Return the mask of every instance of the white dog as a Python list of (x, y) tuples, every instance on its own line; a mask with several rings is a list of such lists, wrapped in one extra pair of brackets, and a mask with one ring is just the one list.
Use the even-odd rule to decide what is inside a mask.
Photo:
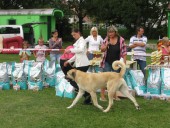
[[(72, 108), (78, 101), (81, 98), (85, 91), (86, 91), (89, 93), (90, 93), (94, 106), (98, 107), (99, 109), (103, 110), (103, 112), (108, 112), (113, 104), (113, 97), (116, 92), (116, 91), (120, 90), (119, 91), (130, 99), (134, 104), (137, 110), (138, 108), (139, 110), (139, 106), (135, 99), (129, 92), (128, 87), (123, 77), (124, 74), (126, 70), (126, 67), (124, 63), (120, 61), (115, 61), (112, 65), (113, 69), (118, 70), (121, 66), (121, 70), (120, 73), (112, 72), (93, 73), (87, 73), (74, 69), (70, 69), (72, 70), (68, 71), (66, 78), (67, 77), (73, 80), (78, 84), (79, 90), (79, 91), (76, 97), (72, 103), (68, 108)], [(109, 103), (108, 107), (104, 110), (103, 109), (103, 107), (99, 105), (97, 100), (96, 91), (97, 89), (104, 88), (102, 87), (107, 87), (108, 93)]]

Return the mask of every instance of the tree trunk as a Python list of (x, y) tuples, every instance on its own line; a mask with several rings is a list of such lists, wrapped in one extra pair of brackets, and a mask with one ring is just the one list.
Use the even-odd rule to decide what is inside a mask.
[(79, 29), (82, 35), (83, 33), (83, 23), (82, 25), (83, 21), (83, 17), (81, 16), (79, 16)]

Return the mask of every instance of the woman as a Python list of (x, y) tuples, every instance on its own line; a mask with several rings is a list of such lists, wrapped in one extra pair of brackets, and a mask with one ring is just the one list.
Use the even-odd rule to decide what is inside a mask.
[[(74, 53), (70, 53), (72, 52), (68, 53), (64, 52), (62, 56), (61, 54), (60, 61), (60, 66), (64, 74), (67, 75), (67, 73), (71, 68), (72, 70), (72, 66), (69, 64), (66, 66), (64, 66), (64, 62), (68, 61), (68, 60), (74, 56)], [(69, 46), (64, 50), (66, 51), (70, 49), (75, 48), (71, 45)]]
[[(51, 39), (49, 39), (49, 48), (52, 49), (61, 49), (62, 47), (62, 38), (59, 38), (58, 35), (58, 31), (56, 30), (51, 33), (52, 35)], [(50, 53), (50, 57), (51, 61), (56, 61), (56, 59), (59, 64), (60, 61), (60, 55), (61, 57), (60, 52), (56, 51), (51, 51)]]
[[(101, 51), (104, 52), (104, 56), (102, 61), (101, 64), (102, 68), (103, 66), (103, 70), (104, 72), (108, 72), (112, 71), (115, 72), (119, 72), (119, 70), (117, 71), (113, 70), (112, 65), (113, 62), (117, 60), (121, 60), (119, 59), (123, 58), (125, 64), (126, 62), (126, 54), (127, 54), (126, 50), (126, 46), (125, 41), (123, 37), (119, 36), (117, 28), (114, 26), (110, 26), (108, 29), (107, 33), (107, 37), (104, 40), (104, 42), (102, 46), (101, 47)], [(103, 89), (101, 92), (101, 97), (103, 97), (104, 93)], [(115, 99), (118, 100), (120, 99), (115, 95)]]
[(163, 55), (169, 55), (170, 51), (170, 46), (169, 48), (170, 44), (169, 46), (170, 42), (169, 44), (169, 38), (167, 37), (163, 37), (162, 40), (162, 44), (160, 49), (161, 49)]
[(99, 34), (98, 36), (98, 31), (96, 27), (92, 27), (91, 31), (90, 32), (90, 36), (89, 36), (85, 39), (88, 44), (88, 56), (89, 60), (92, 60), (93, 58), (93, 52), (95, 51), (99, 51), (100, 46), (103, 42), (103, 40), (101, 36)]
[[(87, 55), (89, 60), (91, 60), (95, 57), (93, 56), (95, 51), (99, 51), (100, 49), (100, 47), (103, 42), (103, 40), (101, 36), (99, 35), (98, 34), (98, 29), (96, 27), (92, 27), (90, 32), (90, 36), (89, 36), (85, 39), (88, 44), (88, 48)], [(93, 66), (93, 69), (95, 69), (95, 71), (99, 71), (99, 66), (95, 65), (97, 66)], [(90, 67), (88, 71), (91, 72), (92, 72), (92, 67)]]
[[(88, 70), (89, 66), (89, 61), (86, 54), (86, 42), (82, 36), (81, 35), (79, 30), (77, 29), (73, 29), (71, 35), (72, 33), (73, 38), (77, 41), (73, 44), (73, 48), (66, 50), (65, 49), (65, 53), (74, 53), (75, 55), (67, 61), (63, 63), (65, 67), (69, 65), (67, 64), (71, 64), (74, 63), (73, 66), (74, 67), (78, 70), (80, 70), (84, 72), (86, 72)], [(85, 92), (84, 96), (85, 98), (84, 104), (91, 104), (91, 98), (89, 93)], [(77, 84), (73, 81), (70, 80), (71, 85), (75, 87), (76, 90), (78, 90), (78, 88)]]

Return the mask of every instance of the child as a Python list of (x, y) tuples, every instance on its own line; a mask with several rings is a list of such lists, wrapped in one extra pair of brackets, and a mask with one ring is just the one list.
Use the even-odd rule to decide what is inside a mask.
[(47, 54), (48, 56), (47, 52), (46, 52), (42, 50), (38, 50), (41, 49), (45, 49), (49, 48), (45, 45), (44, 44), (44, 40), (41, 38), (39, 38), (38, 43), (39, 44), (35, 46), (35, 50), (36, 48), (37, 50), (33, 52), (34, 56), (36, 59), (36, 61), (44, 62), (46, 58)]
[(21, 64), (24, 60), (29, 60), (30, 55), (31, 57), (31, 53), (28, 49), (27, 51), (28, 45), (28, 41), (24, 41), (23, 43), (22, 50), (21, 49), (19, 53), (20, 59)]

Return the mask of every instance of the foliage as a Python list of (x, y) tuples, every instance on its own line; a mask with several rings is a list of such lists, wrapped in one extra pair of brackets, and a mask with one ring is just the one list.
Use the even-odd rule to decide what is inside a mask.
[[(125, 25), (128, 30), (131, 31), (135, 32), (136, 25), (137, 26), (144, 26), (146, 31), (146, 34), (149, 38), (154, 37), (155, 34), (153, 28), (160, 29), (164, 28), (162, 26), (162, 24), (167, 24), (166, 21), (167, 17), (166, 14), (167, 12), (166, 11), (169, 2), (165, 0), (119, 0), (110, 0), (106, 1), (100, 0), (94, 0), (98, 6), (96, 6), (97, 14), (96, 11), (94, 11), (90, 13), (88, 13), (92, 16), (96, 17), (97, 21), (105, 22), (109, 25), (110, 24), (121, 24)], [(167, 29), (163, 29), (164, 30), (162, 31), (167, 31)], [(166, 33), (165, 35), (162, 36), (166, 36)]]
[[(168, 6), (170, 0), (134, 0), (80, 0), (37, 0), (39, 1), (33, 0), (25, 0), (27, 1), (19, 0), (1, 0), (0, 3), (0, 9), (4, 9), (35, 8), (57, 8), (63, 10), (63, 11), (65, 15), (64, 24), (66, 24), (65, 20), (69, 18), (72, 15), (76, 15), (79, 19), (79, 28), (82, 33), (83, 31), (83, 26), (82, 28), (83, 18), (86, 16), (90, 16), (93, 21), (93, 22), (100, 23), (106, 23), (107, 25), (114, 24), (121, 24), (125, 25), (128, 31), (129, 35), (134, 34), (136, 26), (144, 26), (145, 28), (145, 34), (146, 34), (148, 38), (157, 38), (160, 36), (167, 36), (167, 19), (166, 10)], [(63, 28), (63, 30), (65, 29), (66, 30), (71, 28), (67, 26), (69, 28)]]
[(90, 5), (93, 5), (93, 0), (68, 0), (66, 3), (66, 4), (69, 8), (73, 15), (76, 15), (78, 17), (79, 21), (78, 20), (80, 32), (83, 33), (83, 25), (82, 27), (83, 19), (86, 15), (87, 17), (88, 12), (93, 10), (94, 9), (93, 6)]

